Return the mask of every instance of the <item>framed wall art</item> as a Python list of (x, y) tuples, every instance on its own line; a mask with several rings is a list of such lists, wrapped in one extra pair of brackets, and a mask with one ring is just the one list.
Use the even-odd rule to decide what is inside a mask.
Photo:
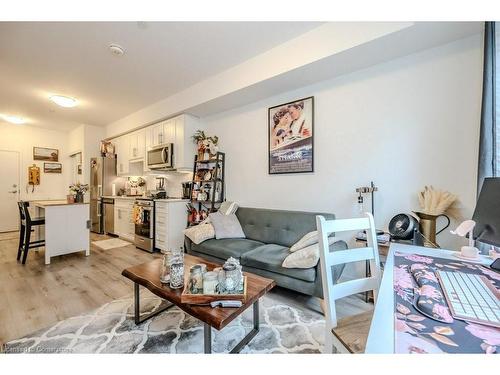
[(62, 173), (62, 164), (60, 163), (44, 163), (44, 173)]
[(58, 162), (58, 157), (59, 151), (56, 149), (47, 148), (39, 147), (33, 147), (33, 159), (36, 160)]
[(272, 107), (268, 109), (268, 138), (269, 174), (305, 173), (314, 171), (314, 161), (313, 156), (314, 140), (314, 97), (309, 97), (291, 102)]

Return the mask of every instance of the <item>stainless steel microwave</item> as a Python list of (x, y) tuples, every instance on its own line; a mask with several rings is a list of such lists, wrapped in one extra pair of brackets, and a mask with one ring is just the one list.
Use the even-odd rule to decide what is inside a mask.
[(163, 170), (170, 170), (174, 168), (173, 161), (173, 143), (167, 143), (169, 144), (164, 144), (150, 148), (147, 152), (147, 165), (150, 169)]

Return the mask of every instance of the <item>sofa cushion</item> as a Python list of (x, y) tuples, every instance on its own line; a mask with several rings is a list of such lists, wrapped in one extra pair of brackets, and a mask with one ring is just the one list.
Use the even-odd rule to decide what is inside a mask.
[(280, 274), (290, 277), (309, 282), (314, 282), (316, 278), (316, 268), (300, 269), (295, 268), (293, 269), (281, 267), (284, 260), (290, 253), (288, 248), (284, 246), (273, 244), (266, 244), (244, 253), (241, 257), (241, 265), (261, 269)]
[(290, 247), (306, 234), (312, 231), (316, 230), (316, 215), (323, 215), (327, 220), (331, 220), (336, 217), (332, 214), (304, 212), (243, 207), (239, 207), (236, 213), (246, 238), (263, 242), (267, 244), (275, 244)]
[(210, 239), (199, 244), (192, 244), (192, 249), (197, 252), (209, 255), (223, 260), (227, 260), (230, 256), (240, 260), (241, 255), (258, 247), (263, 245), (263, 242), (245, 239), (222, 239), (218, 240), (214, 239)]

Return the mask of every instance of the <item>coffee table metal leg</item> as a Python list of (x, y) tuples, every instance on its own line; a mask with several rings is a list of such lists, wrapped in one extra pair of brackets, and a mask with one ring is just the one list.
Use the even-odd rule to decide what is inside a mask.
[(211, 327), (209, 324), (205, 323), (204, 324), (204, 353), (207, 354), (211, 354), (212, 352), (212, 344), (211, 331)]
[(259, 300), (257, 300), (253, 305), (253, 328), (236, 346), (232, 349), (230, 353), (239, 353), (256, 335), (259, 331), (259, 327), (260, 323), (259, 318)]
[(141, 318), (140, 309), (140, 289), (139, 291), (140, 286), (138, 283), (134, 283), (134, 316), (136, 325), (140, 324), (149, 319), (161, 313), (175, 305), (172, 303), (163, 301), (164, 306), (153, 312)]
[[(259, 299), (253, 305), (253, 329), (233, 348), (230, 352), (231, 354), (238, 353), (252, 340), (259, 331), (259, 323), (260, 325), (259, 316)], [(204, 353), (208, 354), (212, 353), (212, 345), (211, 330), (211, 326), (205, 323), (204, 324)]]

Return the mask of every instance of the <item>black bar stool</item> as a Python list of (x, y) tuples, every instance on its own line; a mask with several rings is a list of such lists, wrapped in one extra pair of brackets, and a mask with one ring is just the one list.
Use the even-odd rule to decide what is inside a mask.
[(18, 204), (20, 215), (20, 236), (17, 257), (18, 262), (23, 252), (22, 264), (26, 263), (27, 256), (29, 249), (34, 248), (45, 246), (45, 240), (39, 240), (31, 242), (31, 232), (33, 232), (33, 226), (39, 226), (45, 224), (45, 218), (41, 217), (31, 218), (28, 207), (29, 207), (29, 202), (19, 201)]

